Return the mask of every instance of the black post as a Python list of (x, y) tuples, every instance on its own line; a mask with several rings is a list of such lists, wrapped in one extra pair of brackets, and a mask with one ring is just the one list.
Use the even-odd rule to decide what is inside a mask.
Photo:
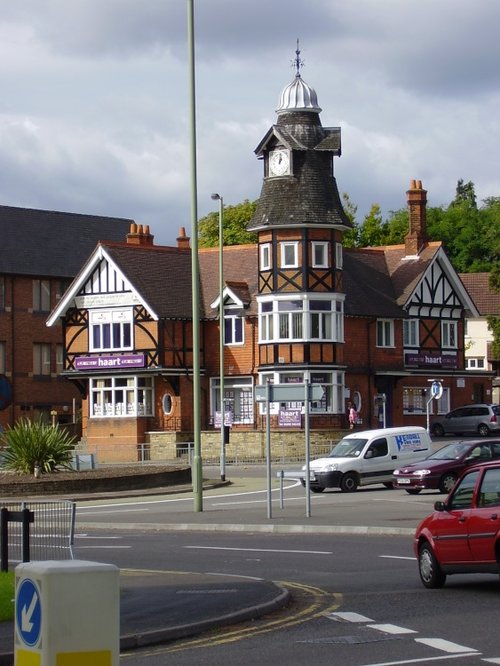
[(8, 516), (9, 512), (6, 507), (2, 507), (0, 511), (0, 569), (3, 573), (8, 571)]
[(29, 528), (30, 518), (32, 514), (28, 508), (24, 508), (22, 511), (22, 562), (30, 562), (30, 549)]

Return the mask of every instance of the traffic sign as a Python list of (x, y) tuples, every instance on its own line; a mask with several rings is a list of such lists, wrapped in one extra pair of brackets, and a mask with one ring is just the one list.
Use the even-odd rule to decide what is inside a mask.
[(442, 383), (439, 381), (433, 381), (431, 385), (431, 394), (433, 398), (438, 399), (442, 397), (443, 391)]
[[(293, 383), (289, 384), (269, 384), (269, 402), (305, 402), (305, 384)], [(324, 388), (319, 384), (309, 384), (308, 397), (308, 401), (318, 401), (322, 399), (324, 394)], [(256, 400), (260, 402), (267, 400), (267, 385), (257, 385), (255, 389)]]
[(31, 647), (36, 646), (40, 637), (42, 616), (40, 594), (38, 587), (35, 582), (28, 578), (22, 581), (17, 590), (16, 599), (16, 622), (19, 635), (25, 644)]

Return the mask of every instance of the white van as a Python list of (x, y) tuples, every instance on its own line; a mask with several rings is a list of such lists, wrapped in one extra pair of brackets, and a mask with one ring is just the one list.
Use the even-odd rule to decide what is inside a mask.
[[(310, 488), (312, 492), (321, 492), (326, 488), (339, 488), (344, 492), (353, 492), (361, 485), (381, 483), (392, 489), (392, 476), (395, 468), (425, 459), (432, 451), (431, 437), (423, 427), (409, 427), (390, 428), (351, 432), (336, 444), (327, 458), (312, 460), (309, 465), (310, 477)], [(306, 465), (301, 469), (306, 472)], [(305, 486), (305, 479), (301, 480)]]

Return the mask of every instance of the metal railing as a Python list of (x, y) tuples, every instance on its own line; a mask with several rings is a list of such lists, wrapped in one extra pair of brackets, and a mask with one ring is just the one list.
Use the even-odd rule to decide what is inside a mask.
[[(73, 559), (74, 534), (75, 528), (76, 506), (74, 502), (67, 500), (14, 501), (9, 499), (5, 500), (0, 499), (0, 508), (6, 508), (10, 512), (20, 512), (26, 509), (33, 513), (33, 520), (29, 527), (29, 547), (30, 561)], [(13, 563), (23, 562), (23, 527), (21, 522), (8, 522), (8, 560)]]

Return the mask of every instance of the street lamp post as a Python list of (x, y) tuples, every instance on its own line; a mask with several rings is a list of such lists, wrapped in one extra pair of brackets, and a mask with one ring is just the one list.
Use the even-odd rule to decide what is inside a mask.
[(219, 305), (219, 347), (220, 369), (220, 407), (221, 413), (220, 436), (220, 471), (221, 481), (225, 481), (225, 413), (224, 390), (224, 329), (225, 325), (224, 316), (224, 282), (223, 259), (223, 224), (224, 210), (223, 197), (216, 193), (211, 195), (212, 200), (219, 200)]

